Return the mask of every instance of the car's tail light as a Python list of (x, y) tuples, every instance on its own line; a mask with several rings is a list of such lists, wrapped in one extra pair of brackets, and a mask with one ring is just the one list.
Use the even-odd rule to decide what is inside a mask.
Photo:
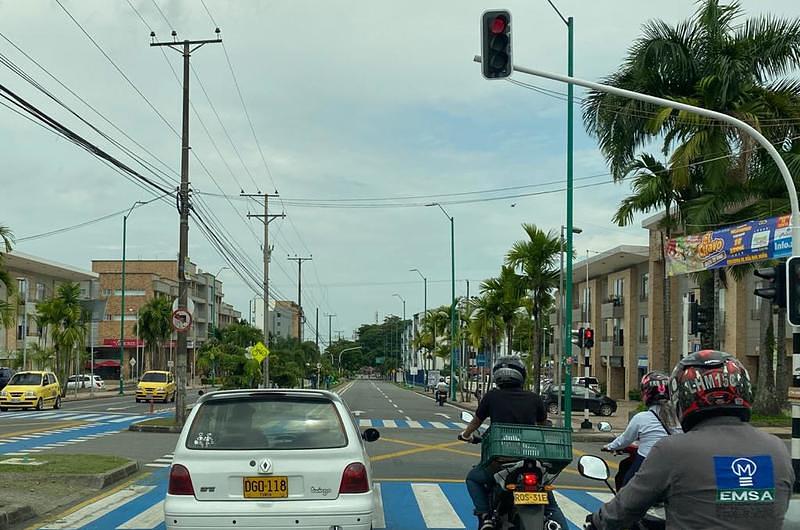
[(523, 473), (522, 478), (522, 485), (524, 491), (535, 491), (539, 483), (539, 476), (535, 473)]
[(355, 493), (365, 493), (370, 490), (367, 475), (367, 471), (365, 467), (362, 463), (350, 463), (345, 469), (343, 473), (339, 492), (340, 494)]
[(171, 469), (169, 478), (168, 493), (172, 495), (190, 495), (194, 496), (194, 490), (190, 474), (187, 468), (179, 464), (174, 464)]

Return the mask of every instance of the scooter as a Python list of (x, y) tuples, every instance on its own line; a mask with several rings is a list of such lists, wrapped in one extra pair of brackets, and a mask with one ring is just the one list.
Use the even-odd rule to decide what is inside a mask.
[[(577, 465), (579, 474), (589, 479), (603, 481), (612, 493), (616, 494), (619, 490), (619, 487), (624, 476), (621, 463), (620, 469), (615, 478), (616, 490), (609, 482), (610, 472), (607, 462), (603, 459), (597, 456), (591, 455), (585, 455), (580, 457)], [(649, 509), (640, 521), (631, 526), (629, 530), (665, 530), (666, 526), (666, 517), (663, 505), (659, 505)], [(606, 422), (600, 422), (598, 429), (603, 432), (610, 432), (611, 426)], [(590, 523), (585, 523), (584, 530), (595, 530), (594, 525)], [(632, 457), (628, 452), (629, 447), (622, 451), (629, 454), (628, 458), (623, 463), (627, 460), (635, 457), (635, 450)]]
[(445, 403), (447, 399), (447, 392), (445, 391), (438, 391), (437, 389), (436, 394), (436, 401), (439, 406), (444, 406)]
[[(487, 464), (492, 471), (495, 484), (490, 493), (490, 504), (494, 525), (497, 530), (568, 530), (556, 521), (549, 518), (545, 508), (549, 505), (548, 492), (553, 489), (552, 485), (563, 467), (557, 462), (546, 458), (516, 457), (505, 457), (491, 463), (480, 462), (482, 466)], [(485, 431), (481, 434), (474, 434), (469, 442), (475, 444), (481, 443), (489, 437)], [(465, 411), (461, 415), (461, 420), (466, 423), (472, 422), (473, 415)], [(537, 453), (533, 448), (534, 442), (522, 442), (528, 451)], [(503, 440), (511, 443), (520, 441), (504, 435)]]

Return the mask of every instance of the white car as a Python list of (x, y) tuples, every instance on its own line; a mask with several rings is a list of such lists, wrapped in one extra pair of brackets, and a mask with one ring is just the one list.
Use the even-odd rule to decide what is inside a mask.
[(104, 382), (98, 375), (83, 374), (85, 375), (73, 375), (68, 377), (67, 384), (67, 390), (73, 390), (76, 388), (82, 389), (91, 387), (93, 382), (94, 389), (98, 390), (106, 388)]
[(164, 509), (166, 529), (187, 530), (237, 528), (371, 530), (376, 502), (371, 467), (363, 441), (375, 441), (380, 435), (376, 429), (366, 429), (363, 434), (343, 401), (334, 393), (318, 390), (259, 390), (218, 391), (202, 395), (190, 413), (175, 448)]

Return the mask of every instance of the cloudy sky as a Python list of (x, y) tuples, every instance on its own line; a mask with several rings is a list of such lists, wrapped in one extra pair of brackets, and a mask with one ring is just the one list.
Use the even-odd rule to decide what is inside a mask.
[[(280, 297), (296, 299), (297, 268), (288, 255), (314, 256), (303, 268), (303, 304), (312, 326), (314, 309), (335, 315), (333, 329), (348, 335), (359, 325), (403, 310), (394, 292), (406, 298), (408, 315), (422, 310), (423, 282), (408, 269), (419, 268), (429, 279), (429, 306), (446, 303), (450, 291), (449, 225), (441, 211), (423, 204), (546, 192), (522, 197), (445, 205), (455, 221), (457, 291), (463, 295), (468, 279), (474, 294), (482, 280), (497, 273), (509, 246), (523, 235), (520, 225), (526, 221), (555, 232), (564, 221), (565, 137), (566, 103), (504, 81), (485, 81), (472, 57), (479, 52), (478, 18), (486, 8), (510, 8), (514, 18), (515, 63), (563, 73), (566, 66), (566, 28), (545, 0), (508, 0), (499, 4), (474, 0), (249, 0), (205, 0), (208, 12), (199, 0), (59, 0), (0, 0), (0, 53), (73, 109), (76, 113), (147, 161), (167, 183), (178, 175), (179, 155), (180, 87), (170, 67), (180, 72), (180, 55), (170, 49), (149, 47), (151, 29), (163, 40), (175, 29), (180, 38), (211, 39), (218, 24), (225, 45), (208, 45), (193, 55), (191, 141), (193, 154), (190, 175), (196, 200), (216, 229), (223, 231), (256, 275), (260, 275), (260, 226), (245, 215), (260, 210), (256, 203), (238, 198), (239, 192), (280, 191), (273, 207), (288, 217), (271, 223), (273, 285)], [(14, 229), (20, 251), (89, 269), (91, 259), (118, 259), (121, 255), (121, 214), (73, 231), (32, 239), (24, 238), (106, 216), (154, 197), (76, 146), (0, 106), (0, 152), (2, 156), (0, 223)], [(692, 0), (556, 0), (563, 14), (575, 17), (575, 73), (592, 81), (614, 71), (644, 21), (658, 17), (673, 23), (691, 14)], [(592, 186), (575, 191), (575, 224), (585, 230), (576, 240), (577, 251), (604, 250), (618, 244), (646, 244), (646, 234), (639, 224), (621, 230), (608, 221), (628, 186), (608, 183), (607, 167), (577, 119), (575, 149), (575, 184)], [(128, 257), (169, 260), (177, 254), (178, 224), (174, 204), (156, 201), (133, 212), (128, 224)], [(4, 65), (0, 82), (53, 117), (151, 178), (155, 176)], [(205, 270), (215, 272), (226, 263), (192, 223), (189, 256)], [(222, 271), (226, 298), (247, 316), (249, 299), (256, 295), (235, 272)], [(765, 9), (782, 16), (800, 16), (796, 0), (741, 1), (750, 15)], [(11, 45), (13, 43), (103, 115), (99, 116)], [(563, 93), (565, 86), (517, 74), (517, 79)], [(254, 139), (225, 56), (227, 52), (258, 141)], [(341, 199), (369, 199), (343, 209)], [(130, 80), (130, 84), (91, 41), (90, 37)], [(509, 187), (502, 192), (450, 195)], [(320, 317), (321, 334), (327, 339), (327, 319)]]

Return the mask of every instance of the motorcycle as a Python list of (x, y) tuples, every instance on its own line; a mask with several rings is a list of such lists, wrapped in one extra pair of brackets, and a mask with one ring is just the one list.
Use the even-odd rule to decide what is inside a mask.
[[(616, 494), (619, 490), (619, 486), (624, 476), (621, 464), (620, 469), (615, 478), (616, 490), (609, 482), (609, 478), (610, 474), (607, 462), (602, 458), (592, 455), (584, 455), (579, 458), (578, 465), (578, 470), (581, 475), (589, 479), (603, 481), (612, 493)], [(649, 509), (647, 513), (637, 522), (632, 526), (628, 530), (665, 530), (666, 526), (666, 517), (663, 505), (658, 505)], [(595, 526), (588, 522), (584, 526), (584, 530), (594, 530)], [(635, 457), (635, 450), (632, 457), (628, 452), (629, 447), (621, 451), (624, 454), (629, 454), (628, 459)]]
[[(516, 457), (503, 457), (486, 464), (493, 473), (494, 485), (490, 492), (490, 511), (496, 530), (568, 530), (555, 520), (550, 519), (546, 509), (549, 505), (548, 492), (553, 489), (552, 484), (562, 469), (557, 463), (546, 458)], [(487, 437), (485, 430), (480, 434), (473, 434), (469, 442), (475, 444), (482, 443)], [(461, 420), (466, 423), (472, 422), (473, 415), (465, 411), (461, 413)]]
[(447, 392), (445, 391), (438, 391), (437, 389), (436, 394), (436, 401), (439, 406), (444, 406), (445, 403), (447, 399)]

